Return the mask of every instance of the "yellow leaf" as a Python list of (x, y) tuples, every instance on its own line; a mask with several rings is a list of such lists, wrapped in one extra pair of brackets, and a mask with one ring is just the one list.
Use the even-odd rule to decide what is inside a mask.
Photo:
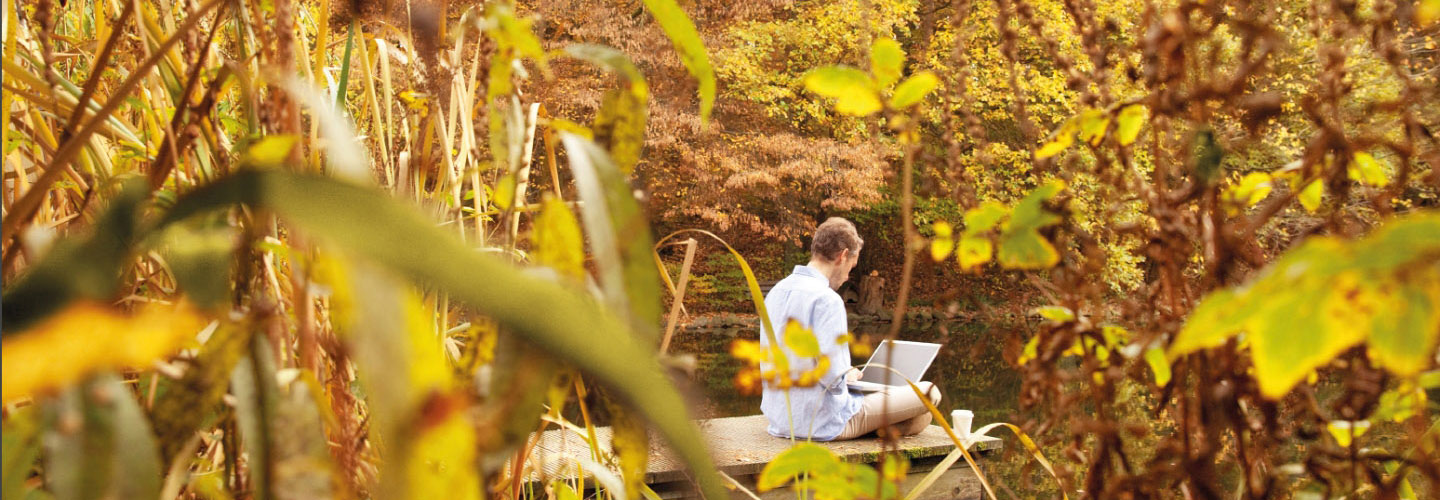
[(534, 250), (532, 255), (537, 263), (553, 268), (561, 274), (579, 282), (583, 282), (585, 273), (584, 262), (584, 239), (577, 219), (564, 202), (548, 195), (543, 202), (540, 214), (536, 217), (533, 228)]
[(815, 357), (820, 355), (820, 347), (813, 331), (802, 326), (798, 321), (791, 319), (786, 325), (784, 329), (784, 341), (794, 354), (801, 357)]
[(298, 142), (298, 136), (291, 134), (279, 134), (264, 137), (252, 144), (246, 152), (247, 162), (254, 165), (268, 167), (275, 167), (283, 164), (289, 157), (291, 152)]
[(1336, 420), (1327, 423), (1327, 429), (1339, 446), (1348, 448), (1352, 442), (1352, 438), (1357, 438), (1365, 434), (1371, 426), (1369, 420), (1355, 421)]
[(898, 80), (903, 68), (905, 54), (899, 43), (889, 38), (880, 38), (873, 43), (870, 53), (871, 73), (876, 77), (879, 88), (886, 88)]
[(1164, 350), (1157, 347), (1152, 347), (1144, 353), (1145, 360), (1152, 370), (1155, 378), (1156, 386), (1163, 387), (1168, 383), (1172, 376), (1170, 364), (1165, 355)]
[(1223, 198), (1231, 207), (1248, 208), (1257, 204), (1270, 194), (1273, 188), (1272, 178), (1269, 174), (1262, 172), (1251, 172), (1243, 177), (1240, 181), (1224, 193)]
[(3, 393), (0, 397), (4, 402), (76, 383), (87, 375), (98, 371), (148, 367), (153, 362), (178, 350), (208, 323), (189, 303), (176, 306), (150, 305), (133, 315), (127, 315), (99, 303), (82, 302), (71, 305), (30, 329), (8, 336), (3, 343)]
[(1037, 356), (1038, 350), (1039, 335), (1031, 337), (1023, 348), (1021, 354), (1017, 360), (1017, 364), (1022, 366), (1026, 364)]
[(1148, 115), (1148, 110), (1144, 105), (1135, 104), (1124, 107), (1119, 113), (1116, 119), (1117, 124), (1116, 129), (1116, 141), (1123, 146), (1127, 146), (1135, 142)]
[(946, 259), (954, 248), (953, 229), (946, 221), (935, 222), (933, 226), (936, 236), (931, 242), (931, 251), (932, 259), (937, 262)]
[(993, 250), (993, 246), (990, 240), (986, 237), (974, 236), (966, 236), (961, 239), (957, 255), (957, 259), (962, 270), (969, 270), (989, 262), (992, 258)]
[(807, 89), (823, 96), (836, 99), (836, 111), (843, 114), (855, 116), (866, 116), (880, 110), (882, 106), (876, 88), (875, 82), (866, 74), (857, 69), (844, 66), (829, 66), (812, 70), (804, 76), (804, 83)]
[(1418, 25), (1423, 27), (1427, 27), (1438, 19), (1440, 19), (1440, 0), (1422, 0), (1415, 10), (1415, 19)]
[(507, 210), (511, 208), (516, 192), (516, 179), (513, 173), (504, 176), (498, 181), (494, 189), (492, 200), (496, 206), (502, 210)]
[(1373, 186), (1382, 187), (1389, 183), (1382, 165), (1371, 155), (1364, 152), (1355, 152), (1348, 169), (1348, 177), (1352, 180)]
[(902, 82), (895, 90), (890, 102), (892, 108), (901, 109), (908, 107), (921, 101), (937, 88), (939, 84), (939, 78), (930, 71), (921, 71)]
[(1324, 184), (1321, 180), (1317, 179), (1312, 181), (1303, 188), (1298, 196), (1299, 201), (1307, 211), (1312, 212), (1318, 210), (1322, 201), (1324, 190)]
[(1105, 136), (1105, 133), (1109, 126), (1111, 120), (1109, 116), (1100, 110), (1094, 109), (1089, 109), (1079, 114), (1079, 129), (1078, 134), (1080, 139), (1094, 146), (1098, 146)]
[(1074, 312), (1068, 308), (1061, 306), (1052, 306), (1039, 307), (1034, 311), (1042, 317), (1056, 323), (1066, 323), (1074, 320), (1075, 316)]
[(1073, 143), (1075, 135), (1078, 129), (1077, 121), (1073, 118), (1071, 118), (1052, 134), (1051, 139), (1035, 152), (1036, 159), (1045, 159), (1056, 155), (1068, 148)]

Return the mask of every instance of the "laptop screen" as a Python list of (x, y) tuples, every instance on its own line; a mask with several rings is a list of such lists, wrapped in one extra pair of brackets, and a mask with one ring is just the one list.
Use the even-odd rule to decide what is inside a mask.
[(940, 344), (903, 341), (892, 342), (887, 340), (878, 346), (861, 374), (861, 381), (887, 385), (903, 385), (906, 381), (894, 373), (879, 366), (888, 364), (911, 381), (919, 382), (939, 351)]

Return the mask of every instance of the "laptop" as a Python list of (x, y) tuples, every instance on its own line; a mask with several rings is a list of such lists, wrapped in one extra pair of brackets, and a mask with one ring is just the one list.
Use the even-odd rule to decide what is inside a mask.
[[(862, 370), (858, 380), (847, 384), (848, 389), (857, 392), (875, 392), (884, 390), (890, 387), (906, 385), (906, 378), (912, 381), (919, 382), (938, 354), (941, 344), (907, 341), (896, 341), (884, 340), (876, 349)], [(883, 367), (888, 358), (891, 364), (904, 378)]]

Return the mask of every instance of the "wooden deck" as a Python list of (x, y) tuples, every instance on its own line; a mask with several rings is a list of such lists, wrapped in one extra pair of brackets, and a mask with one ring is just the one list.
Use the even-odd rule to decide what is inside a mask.
[[(767, 464), (792, 444), (790, 440), (774, 437), (765, 432), (765, 420), (762, 415), (703, 420), (699, 422), (718, 469), (748, 486)], [(547, 478), (568, 478), (573, 476), (575, 469), (572, 461), (547, 459), (546, 454), (590, 458), (590, 448), (580, 436), (569, 430), (552, 430), (544, 433), (532, 455), (535, 463), (544, 464)], [(899, 439), (898, 448), (912, 461), (911, 476), (915, 480), (930, 470), (956, 447), (939, 425), (932, 425), (920, 434)], [(646, 482), (664, 497), (684, 497), (689, 488), (688, 472), (681, 462), (664, 449), (659, 438), (653, 438)], [(861, 439), (818, 443), (849, 462), (874, 463), (881, 453), (881, 442), (872, 435)], [(933, 487), (938, 492), (949, 492), (936, 498), (968, 497), (953, 488), (974, 482), (974, 490), (978, 492), (979, 484), (962, 459), (952, 470), (960, 474)], [(995, 438), (982, 438), (971, 445), (970, 451), (985, 454), (1001, 449), (1002, 442)], [(611, 435), (609, 427), (596, 428), (601, 450), (608, 452)]]

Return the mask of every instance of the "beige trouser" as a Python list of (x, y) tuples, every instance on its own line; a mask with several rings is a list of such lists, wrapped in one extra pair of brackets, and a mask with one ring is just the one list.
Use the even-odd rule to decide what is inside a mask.
[[(887, 425), (904, 435), (913, 435), (922, 432), (932, 421), (932, 416), (920, 399), (910, 387), (905, 386), (866, 394), (861, 409), (848, 421), (846, 427), (835, 440), (852, 439), (877, 430), (883, 425)], [(940, 391), (931, 383), (923, 381), (916, 384), (929, 398), (932, 404), (938, 406), (941, 399)]]

